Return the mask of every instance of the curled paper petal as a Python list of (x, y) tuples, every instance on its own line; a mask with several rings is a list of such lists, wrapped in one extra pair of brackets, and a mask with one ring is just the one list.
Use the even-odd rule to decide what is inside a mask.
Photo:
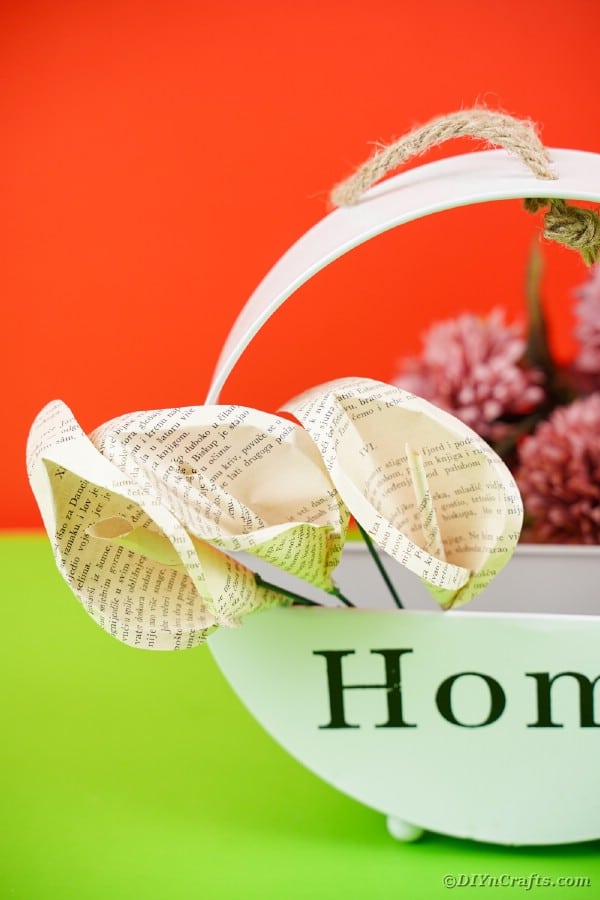
[[(215, 624), (232, 626), (239, 625), (241, 616), (256, 609), (287, 603), (283, 597), (257, 584), (254, 573), (238, 562), (191, 535), (192, 543), (200, 560), (209, 591), (210, 600), (208, 604), (215, 616)], [(160, 565), (181, 571), (186, 570), (173, 545), (164, 534), (156, 531), (151, 527), (136, 527), (120, 516), (100, 520), (86, 531), (91, 536), (136, 552)]]
[(162, 506), (157, 495), (119, 470), (96, 449), (63, 403), (57, 400), (43, 409), (33, 425), (28, 444), (28, 473), (48, 533), (59, 570), (90, 615), (106, 630), (126, 644), (151, 649), (179, 649), (198, 645), (214, 625), (236, 625), (241, 615), (280, 600), (277, 595), (257, 584), (252, 573), (236, 561), (192, 537), (174, 515)]
[(436, 600), (445, 608), (464, 604), (476, 596), (508, 561), (518, 540), (522, 522), (522, 507), (519, 492), (510, 472), (488, 445), (462, 422), (424, 400), (395, 387), (367, 379), (344, 378), (303, 393), (285, 406), (299, 419), (315, 440), (335, 485), (348, 508), (377, 545), (422, 579)]
[(224, 550), (248, 552), (325, 590), (333, 590), (332, 572), (339, 562), (349, 515), (331, 481), (314, 442), (304, 430), (288, 420), (253, 409), (236, 406), (204, 406), (142, 412), (115, 418), (91, 433), (90, 438), (101, 454), (123, 473), (157, 497), (185, 527), (187, 532)]

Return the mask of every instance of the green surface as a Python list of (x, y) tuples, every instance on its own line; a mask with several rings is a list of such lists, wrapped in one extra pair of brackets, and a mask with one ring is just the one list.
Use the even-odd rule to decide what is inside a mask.
[[(0, 743), (0, 900), (71, 900), (157, 900), (299, 898), (365, 900), (478, 896), (600, 897), (600, 843), (537, 849), (508, 849), (429, 835), (413, 846), (398, 844), (388, 836), (381, 816), (329, 788), (282, 751), (250, 717), (219, 673), (206, 647), (175, 653), (142, 652), (120, 645), (89, 619), (56, 572), (46, 540), (38, 536), (5, 537), (0, 542), (1, 564), (5, 574), (2, 598), (2, 739)], [(516, 887), (444, 888), (443, 876), (475, 873), (520, 878), (534, 873), (552, 879), (582, 876), (591, 879), (591, 887)]]

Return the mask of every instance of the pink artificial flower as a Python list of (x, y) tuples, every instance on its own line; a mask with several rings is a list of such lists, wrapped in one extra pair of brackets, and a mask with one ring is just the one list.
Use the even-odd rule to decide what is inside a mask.
[(526, 345), (518, 326), (505, 324), (502, 310), (494, 310), (486, 317), (465, 314), (433, 325), (424, 336), (424, 348), (421, 357), (406, 360), (403, 370), (395, 380), (395, 384), (424, 398), (455, 415), (485, 438), (498, 441), (511, 429), (505, 420), (530, 414), (542, 403), (545, 397), (543, 372), (524, 364), (522, 360)]
[(531, 520), (527, 538), (542, 542), (578, 544), (600, 544), (600, 392), (586, 398), (577, 400), (565, 407), (558, 407), (549, 418), (538, 425), (534, 433), (524, 438), (519, 445), (516, 479), (524, 501), (526, 517)]
[(580, 349), (574, 363), (576, 370), (593, 375), (600, 375), (600, 264), (596, 264), (591, 270), (588, 280), (576, 290), (577, 304), (575, 309), (577, 320), (575, 334), (580, 342)]

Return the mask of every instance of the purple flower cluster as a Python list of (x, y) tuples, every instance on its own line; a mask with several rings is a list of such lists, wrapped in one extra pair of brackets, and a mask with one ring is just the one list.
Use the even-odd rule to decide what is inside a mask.
[(424, 337), (424, 348), (421, 357), (408, 359), (395, 381), (398, 386), (425, 398), (455, 415), (486, 439), (497, 442), (504, 436), (510, 427), (509, 423), (534, 411), (545, 400), (544, 377), (541, 371), (526, 365), (523, 361), (525, 341), (517, 325), (505, 325), (503, 311), (495, 310), (486, 317), (467, 314), (433, 325)]
[(519, 462), (515, 476), (524, 500), (530, 525), (526, 533), (527, 538), (540, 542), (590, 544), (600, 544), (600, 392), (574, 401), (568, 406), (557, 408), (547, 420), (540, 423), (533, 434), (524, 438), (519, 446)]
[(509, 446), (508, 464), (512, 467), (523, 498), (526, 515), (525, 539), (548, 543), (600, 544), (600, 263), (591, 268), (587, 281), (576, 290), (575, 327), (578, 348), (568, 373), (575, 397), (568, 403), (549, 381), (548, 371), (526, 361), (527, 342), (518, 326), (505, 324), (502, 312), (497, 310), (485, 317), (466, 314), (433, 325), (424, 337), (423, 354), (404, 362), (395, 384), (422, 396), (457, 416), (498, 448)]

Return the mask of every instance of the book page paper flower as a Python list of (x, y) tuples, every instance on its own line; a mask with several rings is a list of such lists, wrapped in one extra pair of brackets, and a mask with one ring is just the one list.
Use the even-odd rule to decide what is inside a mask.
[(213, 625), (237, 625), (239, 618), (252, 610), (282, 602), (282, 598), (257, 582), (252, 571), (189, 533), (179, 519), (162, 504), (161, 496), (151, 489), (147, 479), (137, 479), (117, 468), (92, 444), (63, 402), (55, 401), (44, 408), (35, 421), (28, 441), (28, 472), (59, 570), (90, 615), (113, 636), (132, 646), (154, 649), (175, 649), (191, 647), (201, 642)]
[(340, 560), (349, 514), (333, 485), (314, 442), (304, 429), (289, 420), (250, 408), (231, 405), (194, 407), (134, 413), (114, 419), (92, 432), (90, 439), (100, 452), (124, 474), (156, 496), (163, 507), (169, 510), (190, 534), (227, 551), (243, 551), (256, 556), (322, 589), (334, 590), (331, 574)]
[(318, 445), (333, 481), (345, 503), (375, 544), (420, 577), (443, 608), (461, 605), (476, 596), (509, 560), (519, 536), (523, 512), (519, 494), (510, 472), (483, 440), (460, 421), (422, 399), (389, 385), (367, 379), (340, 379), (296, 397), (285, 407), (301, 421)]

